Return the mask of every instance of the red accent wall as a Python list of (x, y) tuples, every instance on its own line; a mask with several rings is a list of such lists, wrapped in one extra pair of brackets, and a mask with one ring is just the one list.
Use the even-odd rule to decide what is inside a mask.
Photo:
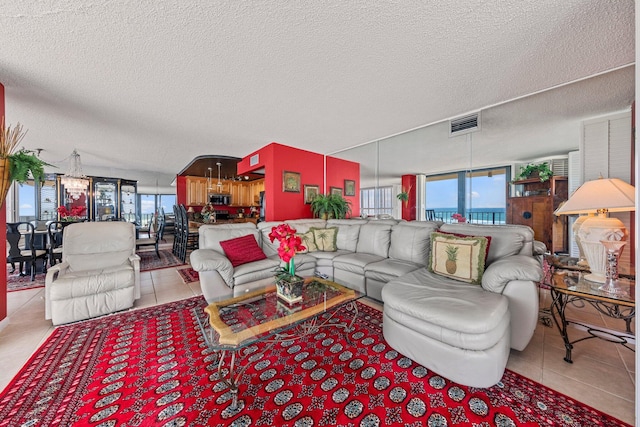
[[(0, 320), (7, 318), (7, 276), (5, 271), (0, 280)], [(0, 240), (0, 253), (6, 253), (6, 205), (3, 199), (0, 209), (0, 226), (5, 232), (5, 237)], [(5, 117), (5, 96), (4, 87), (0, 82), (0, 117)]]
[[(246, 156), (238, 163), (237, 170), (238, 174), (244, 174), (264, 169), (265, 179), (265, 194), (266, 202), (265, 221), (279, 221), (287, 219), (312, 218), (310, 206), (304, 203), (304, 185), (317, 185), (322, 191), (324, 172), (324, 155), (272, 142), (268, 145)], [(300, 192), (283, 192), (283, 171), (300, 173)], [(251, 157), (258, 156), (258, 161), (251, 166)]]
[(410, 221), (416, 220), (416, 175), (402, 175), (402, 191), (407, 191), (409, 195), (409, 198), (407, 202), (402, 202), (402, 219)]
[[(330, 192), (332, 187), (342, 188), (343, 192), (343, 197), (347, 200), (351, 202), (351, 208), (352, 216), (356, 217), (360, 215), (359, 193), (360, 189), (359, 179), (360, 177), (360, 164), (358, 163), (327, 156), (326, 159), (326, 185), (325, 194)], [(345, 185), (345, 180), (351, 180), (355, 181), (355, 196), (350, 196), (344, 195)]]
[(176, 201), (178, 205), (183, 204), (186, 206), (187, 192), (186, 177), (184, 176), (176, 175)]

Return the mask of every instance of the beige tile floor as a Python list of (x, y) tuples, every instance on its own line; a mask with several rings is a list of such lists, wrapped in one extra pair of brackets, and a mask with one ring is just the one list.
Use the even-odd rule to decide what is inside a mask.
[[(551, 328), (539, 323), (532, 341), (523, 352), (511, 351), (508, 368), (635, 426), (635, 353), (623, 347), (597, 340), (589, 340), (576, 344), (573, 354), (574, 364), (563, 362), (564, 348), (562, 340), (555, 326)], [(50, 322), (44, 320), (43, 288), (8, 293), (8, 317), (0, 325), (0, 390), (4, 388), (53, 329)], [(142, 296), (135, 307), (148, 307), (202, 294), (198, 283), (185, 285), (174, 267), (150, 272), (143, 272), (141, 276)], [(570, 317), (594, 324), (615, 328), (622, 328), (619, 323), (607, 321), (594, 308), (571, 309)], [(544, 290), (541, 295), (541, 307), (548, 306), (549, 295)], [(585, 332), (571, 329), (571, 339)]]

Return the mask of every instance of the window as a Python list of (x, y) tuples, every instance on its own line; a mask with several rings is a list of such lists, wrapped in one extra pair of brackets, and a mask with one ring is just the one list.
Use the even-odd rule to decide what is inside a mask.
[(360, 207), (361, 214), (365, 214), (368, 216), (375, 216), (381, 214), (393, 215), (393, 203), (392, 186), (388, 187), (370, 188), (365, 188), (360, 191), (361, 196)]
[(17, 214), (17, 221), (24, 221), (28, 222), (36, 219), (36, 193), (33, 180), (29, 180), (23, 184), (13, 183), (17, 188), (18, 200), (17, 207), (18, 207)]
[(510, 168), (494, 168), (469, 172), (463, 171), (441, 175), (427, 176), (426, 181), (426, 209), (435, 211), (436, 219), (446, 222), (453, 222), (452, 215), (460, 212), (470, 223), (495, 224), (505, 223), (506, 207), (506, 184), (510, 176)]
[(160, 212), (160, 208), (164, 209), (165, 215), (173, 215), (173, 207), (176, 203), (176, 196), (173, 194), (163, 194), (159, 195), (147, 194), (140, 194), (140, 214), (141, 212), (140, 223), (142, 226), (146, 226), (151, 220), (156, 212)]

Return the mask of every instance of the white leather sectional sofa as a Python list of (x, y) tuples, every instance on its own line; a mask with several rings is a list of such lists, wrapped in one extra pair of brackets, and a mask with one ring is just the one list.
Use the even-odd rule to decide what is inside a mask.
[[(307, 276), (319, 272), (341, 284), (360, 291), (384, 303), (383, 329), (385, 338), (392, 347), (426, 367), (456, 382), (469, 386), (488, 387), (497, 383), (504, 372), (510, 349), (523, 350), (531, 339), (537, 322), (538, 306), (537, 282), (543, 277), (540, 263), (534, 252), (533, 232), (529, 227), (510, 225), (443, 224), (438, 222), (411, 222), (391, 220), (336, 220), (303, 219), (286, 221), (300, 233), (315, 229), (337, 227), (336, 251), (319, 251), (295, 255), (296, 274)], [(193, 268), (199, 272), (203, 294), (208, 301), (214, 301), (217, 295), (228, 294), (230, 289), (237, 295), (273, 281), (274, 271), (280, 264), (277, 252), (278, 242), (271, 243), (268, 237), (272, 227), (282, 222), (262, 222), (256, 226), (252, 224), (206, 225), (200, 228), (200, 248), (192, 253), (190, 259)], [(465, 283), (430, 271), (431, 236), (434, 231), (473, 236), (490, 236), (491, 240), (486, 257), (486, 268), (479, 284)], [(253, 234), (267, 258), (233, 268), (218, 242)]]

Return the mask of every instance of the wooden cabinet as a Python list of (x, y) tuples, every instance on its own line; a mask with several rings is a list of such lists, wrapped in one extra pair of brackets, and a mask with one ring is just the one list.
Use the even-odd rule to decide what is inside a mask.
[(568, 198), (568, 184), (567, 177), (553, 177), (549, 180), (541, 183), (539, 179), (530, 179), (518, 181), (509, 184), (506, 211), (506, 223), (511, 224), (527, 225), (534, 230), (535, 239), (543, 242), (552, 253), (566, 253), (568, 248), (567, 242), (568, 238), (567, 219), (565, 215), (555, 216), (553, 212)]
[(260, 192), (264, 191), (265, 188), (264, 179), (255, 180), (250, 182), (250, 185), (248, 199), (249, 204), (246, 206), (259, 206), (260, 198)]
[(208, 202), (207, 179), (205, 178), (186, 176), (186, 206), (204, 206)]
[(248, 206), (247, 202), (248, 196), (248, 187), (247, 183), (240, 181), (236, 182), (232, 182), (230, 187), (231, 193), (231, 206)]
[(261, 179), (253, 181), (241, 181), (231, 182), (231, 186), (230, 186), (232, 206), (240, 206), (244, 207), (257, 206), (259, 203), (259, 195), (261, 191), (264, 191), (264, 179)]

